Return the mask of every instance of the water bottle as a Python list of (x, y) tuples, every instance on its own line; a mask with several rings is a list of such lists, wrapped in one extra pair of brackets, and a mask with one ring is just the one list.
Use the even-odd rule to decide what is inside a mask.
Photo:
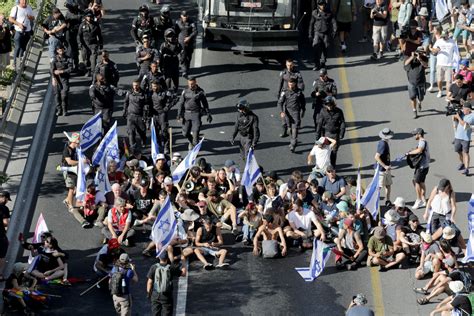
[(125, 278), (122, 278), (122, 284), (121, 282), (122, 289), (122, 293), (125, 293), (126, 291), (126, 285)]

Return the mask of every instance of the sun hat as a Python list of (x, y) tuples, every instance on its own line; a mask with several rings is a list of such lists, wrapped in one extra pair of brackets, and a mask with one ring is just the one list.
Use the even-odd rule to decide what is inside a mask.
[(394, 136), (394, 132), (389, 128), (385, 128), (379, 132), (379, 136), (380, 138), (385, 140), (390, 139)]
[(396, 224), (398, 223), (400, 219), (400, 215), (393, 209), (390, 210), (384, 214), (384, 219), (390, 224)]
[(122, 253), (119, 258), (119, 262), (124, 264), (129, 263), (130, 259), (129, 255), (126, 253)]
[(382, 226), (378, 226), (374, 228), (374, 237), (377, 239), (382, 239), (386, 236), (386, 232), (384, 228)]
[(432, 240), (432, 235), (429, 233), (423, 231), (423, 232), (420, 233), (420, 235), (422, 239), (425, 243), (432, 243), (433, 239)]
[(181, 214), (180, 218), (184, 221), (197, 221), (195, 220), (199, 219), (200, 215), (196, 213), (193, 209), (187, 208), (189, 209), (185, 209), (183, 213)]
[(450, 226), (448, 226), (444, 228), (442, 232), (444, 232), (443, 233), (442, 237), (447, 240), (450, 240), (454, 238), (456, 234), (454, 229)]
[(402, 197), (397, 197), (394, 202), (395, 207), (401, 207), (401, 208), (405, 207), (405, 199)]
[(464, 288), (464, 283), (461, 281), (451, 281), (450, 283), (449, 281), (449, 286), (450, 290), (456, 294), (462, 292)]
[(427, 8), (426, 7), (422, 7), (419, 11), (418, 15), (420, 16), (424, 16), (425, 17), (429, 16), (429, 13)]
[(336, 207), (339, 211), (344, 212), (348, 212), (349, 208), (348, 203), (344, 201), (340, 201), (340, 202), (336, 204)]

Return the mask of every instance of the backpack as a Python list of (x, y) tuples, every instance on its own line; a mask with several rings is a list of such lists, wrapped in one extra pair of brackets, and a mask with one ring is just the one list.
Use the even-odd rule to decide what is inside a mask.
[(172, 291), (172, 281), (170, 265), (162, 266), (160, 263), (156, 264), (156, 268), (154, 280), (154, 290), (158, 293), (168, 293)]
[(109, 287), (112, 295), (124, 295), (125, 293), (125, 282), (124, 278), (125, 272), (127, 270), (119, 271), (121, 270), (117, 270), (111, 274), (110, 283)]
[(263, 240), (262, 243), (262, 254), (263, 258), (273, 258), (277, 257), (279, 253), (278, 248), (279, 246), (277, 241), (275, 240)]

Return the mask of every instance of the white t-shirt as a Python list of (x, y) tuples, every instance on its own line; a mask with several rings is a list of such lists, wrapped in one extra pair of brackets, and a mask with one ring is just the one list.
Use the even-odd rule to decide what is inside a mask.
[(440, 38), (435, 42), (434, 47), (435, 48), (439, 48), (440, 50), (437, 55), (437, 61), (436, 59), (437, 66), (448, 66), (448, 67), (452, 66), (453, 55), (454, 51), (455, 43), (451, 38), (447, 40)]
[[(26, 8), (23, 8), (18, 5), (12, 8), (10, 13), (10, 17), (15, 18), (16, 21), (23, 24), (25, 27), (25, 31), (27, 32), (31, 31), (31, 22), (29, 18), (28, 20), (28, 15), (33, 16), (33, 12), (31, 7), (28, 4)], [(14, 27), (16, 31), (20, 32), (22, 31), (19, 26), (15, 25)]]
[(314, 145), (310, 153), (310, 155), (315, 156), (315, 167), (318, 169), (323, 169), (327, 168), (330, 164), (330, 158), (331, 150), (329, 146), (323, 146), (321, 149), (318, 145)]
[(301, 228), (307, 231), (311, 231), (311, 225), (312, 221), (316, 221), (317, 219), (315, 213), (308, 209), (303, 209), (303, 213), (302, 215), (298, 214), (295, 210), (291, 211), (288, 215), (288, 219), (290, 223), (293, 222), (296, 228)]

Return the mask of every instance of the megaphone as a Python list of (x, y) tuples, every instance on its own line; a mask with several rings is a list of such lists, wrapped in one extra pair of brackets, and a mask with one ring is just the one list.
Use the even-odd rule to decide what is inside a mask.
[(58, 165), (56, 169), (57, 171), (64, 172), (69, 172), (73, 173), (77, 175), (78, 166), (77, 165), (75, 166), (69, 167)]
[(194, 183), (192, 181), (188, 181), (184, 184), (184, 188), (186, 192), (190, 192), (193, 191), (194, 187)]
[(154, 178), (153, 177), (153, 170), (154, 166), (150, 166), (146, 167), (142, 170), (145, 171), (149, 178), (150, 179)]

